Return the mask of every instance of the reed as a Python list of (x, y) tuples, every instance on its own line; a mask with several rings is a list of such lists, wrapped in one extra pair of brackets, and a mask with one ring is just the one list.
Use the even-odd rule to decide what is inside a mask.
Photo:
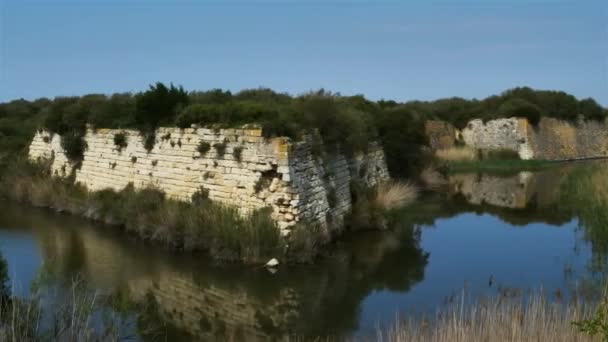
[(593, 316), (597, 306), (580, 300), (565, 302), (557, 300), (551, 300), (540, 290), (539, 292), (526, 296), (510, 297), (504, 294), (475, 302), (471, 305), (465, 301), (464, 294), (451, 305), (438, 312), (436, 316), (429, 319), (408, 318), (403, 320), (397, 319), (391, 328), (384, 330), (378, 329), (376, 339), (380, 341), (397, 342), (415, 342), (420, 341), (431, 342), (518, 341), (601, 341), (599, 337), (586, 334), (574, 323), (587, 320)]

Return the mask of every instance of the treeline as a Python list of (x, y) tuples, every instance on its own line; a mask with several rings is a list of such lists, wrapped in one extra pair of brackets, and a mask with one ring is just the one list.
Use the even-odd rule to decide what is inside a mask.
[(462, 128), (472, 118), (490, 119), (515, 116), (526, 117), (534, 124), (543, 116), (575, 121), (579, 118), (590, 120), (604, 120), (608, 111), (591, 99), (580, 100), (563, 92), (534, 90), (530, 88), (516, 88), (482, 100), (455, 98), (424, 102), (414, 101), (403, 103), (392, 101), (371, 101), (362, 96), (343, 96), (322, 90), (298, 96), (293, 96), (263, 88), (246, 90), (235, 93), (218, 89), (206, 91), (187, 92), (181, 87), (156, 83), (147, 90), (136, 94), (127, 93), (110, 95), (94, 94), (77, 97), (60, 97), (33, 101), (19, 100), (0, 104), (0, 164), (26, 148), (37, 128), (44, 128), (62, 135), (62, 144), (70, 158), (77, 161), (86, 147), (83, 138), (88, 124), (95, 128), (131, 128), (141, 130), (150, 148), (156, 139), (153, 135), (155, 127), (166, 126), (190, 127), (193, 123), (201, 126), (232, 127), (248, 124), (257, 124), (261, 126), (266, 137), (285, 136), (297, 139), (303, 134), (317, 130), (328, 149), (339, 148), (346, 153), (364, 150), (370, 140), (380, 140), (385, 149), (392, 176), (404, 176), (421, 166), (420, 147), (426, 143), (423, 126), (427, 119), (441, 119)]

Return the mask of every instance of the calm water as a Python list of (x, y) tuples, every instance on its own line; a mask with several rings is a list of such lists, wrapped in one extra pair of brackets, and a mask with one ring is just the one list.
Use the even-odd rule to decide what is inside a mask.
[(608, 177), (608, 165), (603, 162), (560, 164), (541, 172), (524, 172), (511, 175), (463, 174), (450, 177), (448, 187), (439, 193), (425, 195), (418, 203), (396, 215), (394, 230), (351, 234), (333, 246), (329, 256), (316, 265), (282, 268), (273, 274), (264, 269), (233, 265), (215, 265), (203, 255), (177, 255), (142, 242), (113, 228), (93, 224), (77, 218), (8, 203), (0, 203), (0, 250), (7, 261), (14, 294), (28, 296), (30, 284), (44, 273), (45, 286), (56, 286), (77, 276), (83, 278), (101, 294), (128, 293), (134, 301), (153, 298), (160, 318), (171, 330), (171, 334), (186, 339), (223, 339), (229, 337), (265, 340), (290, 336), (363, 336), (373, 333), (377, 326), (391, 324), (397, 316), (431, 314), (464, 289), (473, 298), (492, 294), (503, 289), (535, 290), (542, 287), (550, 293), (560, 292), (565, 295), (602, 277), (608, 241), (596, 230), (599, 224), (585, 202), (573, 201), (572, 189), (581, 189), (576, 180), (599, 180), (591, 195), (602, 194), (603, 179)]

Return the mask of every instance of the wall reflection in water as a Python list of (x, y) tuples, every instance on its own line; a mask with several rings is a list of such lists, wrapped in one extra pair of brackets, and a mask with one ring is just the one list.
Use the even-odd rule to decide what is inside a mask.
[(142, 243), (128, 235), (107, 227), (99, 226), (94, 227), (86, 221), (45, 211), (5, 204), (10, 207), (9, 214), (0, 216), (0, 226), (27, 231), (34, 237), (48, 269), (60, 281), (79, 275), (103, 293), (128, 292), (136, 302), (154, 299), (159, 315), (166, 325), (174, 327), (172, 333), (208, 340), (223, 340), (227, 338), (254, 340), (285, 339), (291, 336), (307, 337), (320, 336), (341, 337), (357, 329), (360, 302), (373, 290), (386, 289), (405, 291), (423, 279), (427, 256), (418, 246), (418, 235), (408, 229), (397, 232), (371, 232), (358, 234), (340, 243), (322, 265), (298, 266), (280, 270), (274, 275), (264, 269), (233, 265), (214, 265), (203, 255), (179, 256)]

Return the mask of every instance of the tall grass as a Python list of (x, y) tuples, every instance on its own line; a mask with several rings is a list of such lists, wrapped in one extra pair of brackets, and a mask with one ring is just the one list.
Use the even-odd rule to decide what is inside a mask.
[(573, 323), (588, 319), (593, 316), (595, 305), (576, 300), (570, 302), (552, 301), (540, 291), (525, 298), (521, 296), (511, 297), (504, 294), (495, 296), (485, 300), (479, 300), (471, 305), (467, 304), (463, 295), (453, 304), (442, 310), (432, 319), (397, 319), (394, 325), (386, 330), (378, 330), (376, 340), (394, 342), (415, 342), (419, 341), (432, 342), (517, 341), (601, 341), (583, 332)]
[(373, 187), (367, 187), (358, 182), (351, 183), (351, 192), (353, 196), (353, 209), (350, 217), (349, 224), (350, 228), (355, 230), (384, 229), (388, 228), (387, 215), (397, 209), (407, 206), (414, 202), (418, 195), (418, 189), (412, 183), (396, 181), (389, 181), (378, 184)]
[(401, 208), (412, 203), (417, 198), (418, 190), (413, 184), (403, 182), (393, 181), (391, 182), (385, 182), (376, 186), (374, 199), (375, 205), (383, 210), (387, 211)]
[(453, 162), (472, 161), (477, 160), (478, 154), (476, 149), (469, 147), (461, 146), (442, 149), (435, 151), (435, 157), (441, 161), (449, 162)]
[(267, 209), (258, 210), (247, 216), (240, 215), (237, 208), (206, 200), (204, 196), (196, 196), (202, 198), (191, 204), (166, 198), (163, 192), (154, 188), (136, 190), (131, 185), (121, 191), (105, 190), (93, 192), (68, 180), (50, 176), (40, 168), (31, 166), (19, 167), (0, 180), (0, 193), (14, 200), (86, 217), (94, 220), (124, 227), (128, 231), (136, 234), (144, 239), (156, 241), (175, 249), (191, 250), (207, 250), (215, 259), (223, 261), (240, 261), (252, 263), (264, 263), (270, 258), (283, 256), (288, 242), (280, 236), (280, 232)]

